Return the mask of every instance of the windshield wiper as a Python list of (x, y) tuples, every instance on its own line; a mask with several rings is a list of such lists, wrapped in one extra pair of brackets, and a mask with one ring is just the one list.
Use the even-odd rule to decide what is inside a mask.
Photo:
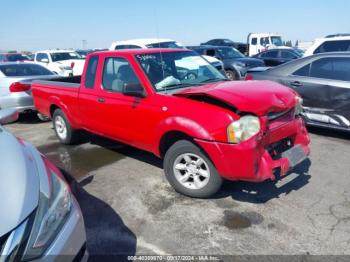
[(169, 90), (173, 89), (182, 88), (188, 87), (201, 85), (201, 83), (182, 83), (180, 84), (176, 84), (170, 85), (163, 87), (162, 86), (163, 91)]
[(222, 78), (211, 78), (204, 80), (199, 83), (208, 83), (212, 82), (225, 81), (230, 81), (230, 80), (226, 78), (220, 79)]

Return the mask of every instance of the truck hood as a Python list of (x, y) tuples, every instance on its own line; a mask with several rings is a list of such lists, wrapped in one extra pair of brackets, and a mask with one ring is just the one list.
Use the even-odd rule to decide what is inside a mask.
[(0, 126), (0, 193), (0, 205), (1, 209), (0, 216), (0, 237), (9, 232), (19, 225), (26, 217), (31, 214), (38, 204), (40, 186), (39, 185), (39, 177), (37, 171), (35, 162), (32, 157), (30, 150), (26, 147), (24, 143), (19, 142), (13, 135), (5, 131), (1, 125)]
[[(282, 112), (295, 106), (296, 101), (295, 97), (296, 93), (289, 88), (280, 84), (270, 81), (229, 81), (227, 82), (220, 82), (191, 88), (183, 90), (174, 94), (176, 96), (184, 97), (197, 100), (200, 97), (207, 97), (224, 103), (236, 109), (238, 114), (241, 112), (252, 113), (259, 116), (263, 116), (270, 112)], [(213, 103), (217, 105), (219, 103)]]

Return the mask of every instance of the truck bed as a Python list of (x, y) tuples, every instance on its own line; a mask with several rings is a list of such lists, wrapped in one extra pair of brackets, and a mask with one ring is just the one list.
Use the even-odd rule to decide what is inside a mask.
[(34, 100), (34, 104), (37, 110), (44, 115), (52, 117), (50, 111), (53, 104), (61, 107), (62, 108), (69, 107), (70, 111), (69, 118), (71, 114), (72, 115), (76, 116), (78, 109), (78, 101), (79, 91), (81, 76), (74, 76), (70, 77), (56, 77), (52, 79), (38, 80), (33, 82), (31, 86)]
[(71, 77), (56, 77), (51, 79), (39, 80), (33, 82), (33, 85), (38, 85), (36, 84), (42, 85), (46, 85), (52, 87), (64, 87), (79, 88), (81, 80), (81, 76), (73, 76)]

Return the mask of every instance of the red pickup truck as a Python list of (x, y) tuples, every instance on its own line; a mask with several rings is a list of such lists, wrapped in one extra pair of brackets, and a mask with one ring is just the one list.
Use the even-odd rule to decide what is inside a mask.
[(35, 81), (32, 85), (32, 91), (36, 108), (44, 115), (52, 118), (55, 132), (60, 141), (65, 144), (76, 143), (81, 129), (122, 142), (153, 153), (164, 160), (164, 170), (169, 183), (179, 192), (192, 197), (209, 197), (220, 189), (223, 179), (253, 181), (257, 182), (275, 178), (276, 172), (282, 175), (307, 158), (309, 151), (309, 137), (300, 114), (301, 108), (301, 98), (292, 90), (279, 84), (268, 81), (229, 81), (203, 58), (192, 51), (180, 49), (142, 49), (92, 53), (88, 56), (82, 76), (57, 79), (46, 81)]

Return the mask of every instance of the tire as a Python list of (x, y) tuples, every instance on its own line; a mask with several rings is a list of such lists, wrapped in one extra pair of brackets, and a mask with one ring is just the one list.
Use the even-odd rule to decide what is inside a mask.
[(228, 69), (226, 70), (225, 71), (226, 77), (230, 80), (239, 80), (239, 77), (237, 72), (233, 70), (229, 69)]
[(165, 154), (164, 163), (164, 171), (168, 181), (176, 191), (187, 196), (198, 198), (207, 198), (213, 196), (221, 187), (223, 181), (212, 162), (200, 148), (191, 142), (186, 140), (180, 140), (172, 145)]
[(53, 125), (56, 135), (60, 141), (62, 143), (68, 145), (72, 144), (76, 144), (79, 140), (79, 131), (72, 128), (67, 118), (64, 113), (60, 109), (56, 109), (53, 114)]
[(44, 122), (46, 122), (50, 120), (50, 118), (41, 114), (42, 113), (37, 113), (37, 117), (40, 118), (38, 119)]

